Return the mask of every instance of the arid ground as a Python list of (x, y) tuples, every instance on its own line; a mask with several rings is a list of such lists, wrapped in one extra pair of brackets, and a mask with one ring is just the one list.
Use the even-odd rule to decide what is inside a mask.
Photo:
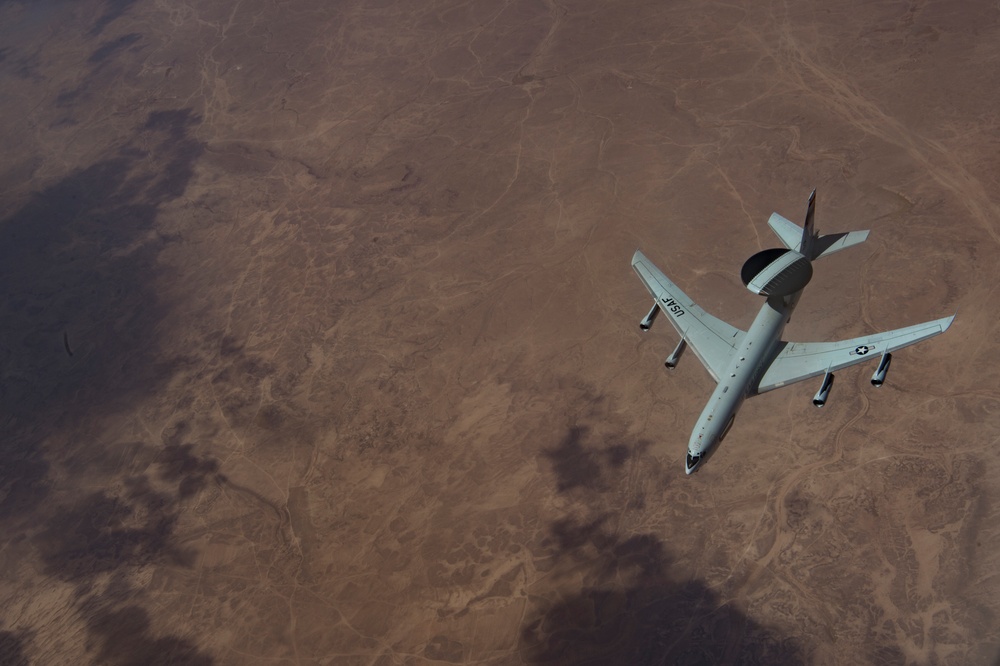
[[(0, 662), (7, 664), (992, 664), (1000, 654), (1000, 12), (996, 3), (545, 1), (0, 0)], [(799, 222), (815, 187), (822, 231), (872, 230), (868, 243), (819, 262), (786, 336), (833, 341), (959, 313), (946, 335), (897, 353), (885, 388), (870, 386), (871, 366), (841, 371), (826, 409), (811, 406), (818, 379), (751, 399), (711, 462), (688, 478), (682, 464), (689, 433), (714, 384), (690, 351), (669, 375), (661, 364), (678, 339), (663, 318), (645, 335), (637, 327), (651, 300), (628, 264), (637, 246), (711, 313), (746, 328), (761, 303), (738, 279), (745, 258), (778, 242), (765, 225), (772, 210)]]

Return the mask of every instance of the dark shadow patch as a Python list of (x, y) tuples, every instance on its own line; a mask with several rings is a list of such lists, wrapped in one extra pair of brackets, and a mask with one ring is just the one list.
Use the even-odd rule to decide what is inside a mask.
[[(65, 90), (59, 93), (55, 100), (55, 106), (59, 108), (67, 108), (72, 107), (80, 96), (86, 89), (86, 84), (84, 83), (71, 90)], [(76, 123), (71, 119), (65, 118), (56, 122), (53, 127)]]
[(174, 148), (164, 162), (158, 165), (158, 172), (154, 181), (150, 183), (148, 195), (159, 201), (170, 200), (182, 196), (192, 175), (193, 158), (201, 157), (205, 145), (188, 135), (188, 129), (192, 123), (192, 113), (187, 109), (159, 111), (151, 113), (143, 130), (147, 132), (166, 136)]
[(582, 443), (588, 429), (581, 427), (573, 427), (566, 436), (555, 449), (545, 451), (544, 455), (552, 461), (554, 471), (557, 478), (557, 488), (559, 492), (566, 492), (578, 487), (589, 488), (598, 488), (603, 481), (599, 455), (585, 448)]
[(571, 428), (556, 448), (544, 451), (544, 455), (552, 462), (557, 479), (557, 490), (562, 493), (578, 488), (590, 490), (598, 490), (607, 489), (603, 469), (606, 464), (616, 469), (621, 467), (631, 458), (639, 454), (648, 447), (648, 443), (640, 442), (631, 446), (618, 442), (597, 447), (584, 445), (584, 441), (590, 433), (588, 427), (576, 426)]
[(614, 468), (619, 468), (631, 457), (632, 453), (626, 445), (619, 444), (609, 446), (604, 453), (610, 465)]
[(87, 60), (91, 63), (102, 63), (110, 57), (127, 48), (141, 39), (141, 35), (137, 33), (131, 33), (121, 36), (114, 40), (105, 43), (93, 52)]
[(152, 490), (143, 476), (131, 481), (127, 497), (112, 496), (101, 492), (93, 493), (69, 506), (61, 506), (35, 541), (47, 574), (75, 583), (87, 583), (96, 576), (126, 567), (135, 567), (161, 562), (182, 565), (189, 564), (190, 556), (171, 545), (171, 537), (177, 518), (172, 497)]
[(163, 450), (158, 460), (161, 464), (161, 479), (178, 484), (178, 497), (185, 498), (193, 496), (203, 488), (209, 480), (220, 480), (218, 472), (219, 466), (217, 460), (200, 458), (193, 454), (193, 444), (168, 444)]
[(30, 662), (25, 652), (26, 637), (22, 634), (6, 631), (0, 631), (0, 664), (7, 666), (29, 666)]
[(762, 664), (788, 666), (806, 663), (800, 643), (756, 622), (723, 600), (701, 580), (680, 579), (671, 573), (674, 562), (665, 542), (655, 534), (622, 530), (624, 513), (638, 506), (628, 494), (612, 492), (627, 483), (626, 462), (641, 455), (648, 444), (625, 445), (619, 435), (604, 443), (587, 442), (593, 437), (585, 426), (572, 427), (556, 448), (546, 452), (553, 465), (558, 492), (574, 491), (573, 515), (552, 521), (535, 560), (551, 563), (546, 576), (582, 581), (576, 591), (566, 594), (563, 588), (548, 597), (537, 587), (532, 596), (533, 609), (527, 613), (520, 632), (519, 655), (528, 664), (619, 664), (626, 665), (663, 664)]
[(199, 650), (194, 643), (186, 639), (173, 636), (158, 637), (153, 634), (148, 613), (142, 608), (134, 605), (111, 609), (97, 609), (89, 614), (88, 627), (92, 638), (99, 642), (96, 662), (104, 664), (142, 664), (152, 666), (169, 666), (181, 664), (188, 666), (211, 666), (213, 659)]
[(464, 645), (457, 641), (452, 640), (443, 635), (439, 635), (432, 638), (425, 647), (423, 652), (423, 656), (430, 660), (457, 664), (465, 662), (464, 651)]
[[(155, 292), (154, 281), (163, 275), (156, 258), (168, 241), (152, 231), (160, 206), (181, 193), (190, 179), (203, 147), (187, 133), (200, 120), (188, 110), (154, 115), (141, 131), (143, 143), (154, 146), (146, 153), (131, 149), (73, 173), (39, 192), (19, 211), (0, 223), (0, 343), (0, 399), (8, 416), (0, 454), (7, 463), (0, 472), (0, 483), (15, 490), (0, 500), (0, 518), (28, 512), (44, 498), (48, 465), (38, 448), (48, 435), (64, 431), (80, 416), (91, 416), (148, 394), (174, 370), (172, 362), (156, 359), (157, 328), (166, 313)], [(74, 442), (59, 451), (70, 453), (86, 443)], [(65, 339), (73, 339), (73, 356), (66, 355)]]
[[(142, 34), (133, 32), (122, 35), (100, 44), (80, 66), (82, 77), (76, 77), (75, 86), (60, 91), (54, 100), (54, 106), (58, 109), (66, 110), (67, 115), (49, 123), (50, 128), (75, 125), (79, 120), (72, 117), (73, 109), (105, 104), (108, 91), (114, 87), (114, 81), (128, 72), (129, 67), (135, 67), (139, 65), (127, 52), (138, 53), (141, 49)], [(121, 14), (130, 3), (111, 3), (102, 18), (107, 18), (109, 22)], [(98, 32), (91, 31), (90, 36), (94, 37), (101, 32), (106, 24), (99, 20), (95, 28)], [(119, 11), (115, 10), (115, 5), (123, 5)]]
[(611, 517), (610, 512), (587, 522), (579, 523), (572, 519), (556, 520), (550, 527), (550, 534), (555, 543), (556, 552), (567, 554), (577, 553), (588, 546), (592, 546), (599, 549), (610, 544), (603, 537), (602, 525)]
[(24, 452), (0, 444), (0, 449), (20, 458), (7, 458), (0, 467), (0, 488), (5, 489), (5, 495), (0, 502), (0, 523), (6, 519), (27, 514), (45, 498), (50, 490), (47, 475), (49, 468), (48, 463), (32, 451)]
[(20, 49), (11, 49), (8, 53), (7, 61), (4, 66), (17, 78), (23, 81), (34, 83), (45, 83), (48, 79), (41, 73), (42, 67), (42, 63), (40, 55), (41, 47), (36, 47), (33, 53), (29, 54)]
[[(103, 160), (73, 172), (31, 197), (20, 210), (0, 222), (0, 402), (5, 412), (0, 453), (0, 528), (8, 541), (31, 544), (46, 574), (75, 585), (80, 611), (91, 598), (99, 576), (118, 576), (155, 563), (190, 566), (191, 554), (176, 544), (174, 536), (182, 502), (216, 475), (217, 462), (198, 458), (182, 432), (161, 451), (162, 479), (134, 474), (121, 487), (97, 491), (77, 485), (95, 470), (103, 475), (126, 472), (142, 443), (96, 441), (92, 425), (108, 414), (125, 413), (171, 378), (190, 359), (163, 356), (157, 337), (170, 308), (156, 290), (166, 276), (158, 254), (180, 236), (158, 232), (157, 219), (162, 206), (184, 193), (204, 146), (190, 135), (201, 119), (187, 109), (150, 114), (125, 146)], [(93, 637), (101, 642), (103, 663), (209, 663), (187, 641), (154, 631), (143, 614), (143, 622), (121, 650), (105, 644), (111, 635), (98, 626)], [(138, 591), (125, 590), (116, 603), (132, 605), (127, 614), (137, 615)], [(59, 469), (59, 499), (53, 498), (53, 469)], [(103, 602), (109, 613), (120, 612)], [(152, 461), (157, 452), (143, 453)]]
[(100, 35), (107, 26), (114, 21), (122, 16), (137, 0), (109, 0), (102, 15), (97, 19), (88, 34), (94, 36)]
[(584, 584), (577, 593), (556, 601), (540, 603), (536, 614), (527, 618), (521, 630), (519, 651), (526, 664), (743, 664), (794, 665), (806, 663), (799, 643), (755, 622), (738, 609), (722, 602), (718, 595), (699, 580), (673, 580), (668, 573), (672, 561), (661, 539), (649, 533), (618, 537), (605, 527), (605, 520), (580, 523), (564, 519), (552, 527), (552, 555), (571, 562), (573, 571), (584, 569)]
[(51, 129), (56, 129), (62, 127), (71, 127), (76, 126), (80, 123), (74, 119), (66, 116), (50, 124), (49, 127)]
[(192, 451), (194, 445), (177, 442), (185, 434), (186, 424), (180, 423), (173, 431), (157, 460), (160, 465), (160, 479), (176, 487), (175, 491), (155, 489), (147, 475), (138, 475), (126, 479), (124, 492), (114, 495), (100, 491), (57, 509), (35, 541), (47, 574), (79, 584), (85, 592), (94, 576), (162, 562), (177, 566), (190, 566), (192, 555), (173, 544), (172, 537), (180, 511), (180, 501), (197, 493), (211, 480), (222, 483), (226, 480), (218, 472), (218, 463), (214, 459), (197, 457)]

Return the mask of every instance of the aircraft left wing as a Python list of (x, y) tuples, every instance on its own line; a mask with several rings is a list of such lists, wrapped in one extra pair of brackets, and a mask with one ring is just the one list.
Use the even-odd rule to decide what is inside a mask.
[(878, 358), (883, 354), (911, 345), (944, 332), (952, 324), (953, 316), (887, 332), (836, 342), (805, 343), (782, 342), (782, 348), (760, 380), (756, 392), (761, 393), (813, 377)]
[(679, 334), (683, 337), (716, 382), (724, 372), (745, 332), (730, 325), (706, 312), (696, 304), (637, 249), (632, 259), (633, 268), (655, 300), (661, 312), (665, 313)]

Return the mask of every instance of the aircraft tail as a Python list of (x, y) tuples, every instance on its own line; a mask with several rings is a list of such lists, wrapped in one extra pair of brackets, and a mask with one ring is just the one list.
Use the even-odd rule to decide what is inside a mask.
[(866, 230), (832, 234), (820, 236), (814, 228), (815, 206), (815, 200), (816, 190), (810, 194), (804, 226), (799, 226), (777, 213), (773, 213), (768, 222), (770, 227), (788, 249), (798, 252), (810, 260), (814, 260), (834, 253), (865, 241), (869, 232)]
[(803, 228), (802, 238), (799, 251), (803, 255), (810, 259), (815, 258), (812, 253), (813, 246), (818, 236), (814, 229), (815, 203), (816, 190), (814, 189), (809, 196), (806, 216)]

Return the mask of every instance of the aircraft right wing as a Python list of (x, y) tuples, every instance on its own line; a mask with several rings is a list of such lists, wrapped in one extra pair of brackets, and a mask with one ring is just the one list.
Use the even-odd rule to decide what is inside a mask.
[(878, 358), (883, 354), (911, 345), (944, 332), (952, 324), (953, 316), (887, 332), (836, 342), (812, 342), (808, 343), (786, 342), (781, 343), (783, 347), (761, 378), (756, 392), (761, 393), (813, 377)]
[(659, 309), (667, 315), (674, 327), (685, 340), (717, 383), (724, 372), (745, 332), (707, 313), (696, 304), (637, 249), (632, 259), (632, 266), (655, 300)]

